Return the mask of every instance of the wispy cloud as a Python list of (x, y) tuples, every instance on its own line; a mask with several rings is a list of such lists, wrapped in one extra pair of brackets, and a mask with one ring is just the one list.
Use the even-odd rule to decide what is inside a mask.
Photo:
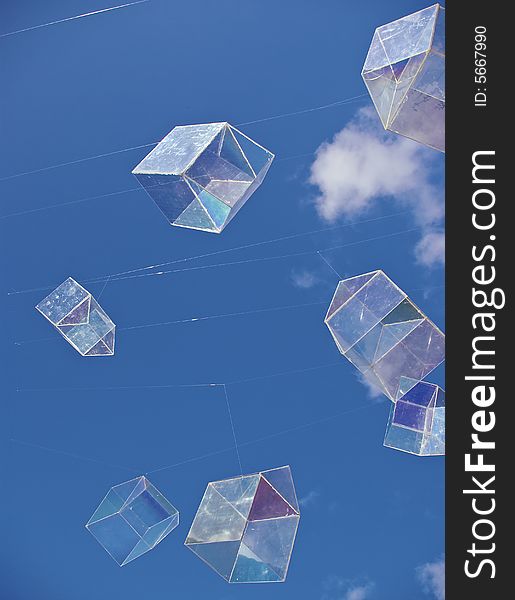
[(442, 559), (431, 563), (427, 563), (417, 568), (417, 576), (422, 585), (424, 592), (436, 600), (445, 600), (445, 563), (444, 559)]
[(324, 583), (324, 592), (322, 596), (322, 600), (369, 600), (372, 596), (375, 585), (373, 582), (357, 583), (335, 575), (328, 577)]
[(369, 380), (365, 378), (363, 374), (356, 370), (355, 374), (360, 383), (366, 387), (367, 391), (367, 396), (371, 399), (378, 402), (385, 400), (386, 397), (381, 389), (373, 384)]
[(309, 289), (317, 285), (320, 281), (319, 277), (311, 271), (305, 270), (294, 270), (291, 274), (291, 280), (294, 286), (301, 289)]
[(300, 498), (299, 497), (299, 502), (300, 506), (305, 508), (314, 504), (315, 504), (321, 495), (317, 490), (310, 490), (307, 494)]
[(416, 246), (415, 251), (415, 255), (418, 263), (427, 267), (432, 267), (445, 264), (445, 236), (443, 232), (439, 231), (428, 231), (423, 236)]
[(358, 586), (348, 589), (345, 596), (345, 600), (367, 600), (370, 596), (373, 586), (371, 583), (366, 585)]
[(441, 235), (429, 235), (441, 226), (444, 213), (443, 191), (432, 182), (434, 161), (438, 159), (434, 152), (413, 141), (384, 131), (373, 109), (367, 108), (360, 110), (352, 121), (328, 142), (323, 143), (317, 150), (316, 157), (311, 167), (310, 183), (319, 189), (315, 202), (319, 215), (326, 221), (333, 222), (340, 218), (354, 218), (369, 211), (382, 201), (388, 198), (405, 207), (411, 208), (414, 220), (424, 233), (423, 243), (418, 252), (417, 258), (422, 264), (433, 265), (441, 261)]

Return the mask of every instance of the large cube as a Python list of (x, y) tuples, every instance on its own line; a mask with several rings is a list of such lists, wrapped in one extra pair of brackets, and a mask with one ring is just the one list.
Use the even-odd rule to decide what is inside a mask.
[(289, 465), (251, 475), (209, 483), (187, 537), (185, 544), (205, 562), (227, 581), (231, 583), (283, 582), (286, 577), (300, 516), (298, 504)]
[(445, 148), (445, 23), (444, 8), (436, 4), (376, 29), (362, 72), (362, 76), (385, 128), (443, 152)]
[(400, 383), (396, 403), (392, 405), (384, 443), (386, 447), (421, 456), (445, 455), (445, 393), (438, 385), (402, 377)]
[(35, 307), (63, 336), (82, 356), (101, 356), (114, 354), (115, 336), (115, 325), (89, 292), (72, 278), (69, 277)]
[(325, 321), (340, 352), (358, 368), (368, 382), (382, 391), (390, 400), (395, 401), (402, 376), (421, 380), (445, 360), (444, 334), (412, 302), (405, 293), (383, 272), (379, 270), (340, 281), (338, 285), (326, 316)]
[(179, 514), (177, 510), (143, 475), (142, 476), (112, 487), (87, 524), (87, 528), (115, 561), (121, 566), (125, 565), (153, 548), (179, 524)]
[(275, 156), (226, 122), (216, 123), (175, 127), (134, 169), (133, 173), (172, 225), (218, 233), (222, 231), (262, 182)]

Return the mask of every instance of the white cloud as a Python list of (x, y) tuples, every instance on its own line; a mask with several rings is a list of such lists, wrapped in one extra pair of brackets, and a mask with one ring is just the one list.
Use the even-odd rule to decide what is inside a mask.
[(373, 582), (368, 582), (361, 584), (357, 584), (338, 576), (332, 576), (327, 578), (324, 584), (325, 593), (322, 597), (322, 600), (369, 600), (375, 586)]
[(384, 400), (386, 397), (381, 389), (365, 378), (363, 374), (356, 370), (356, 376), (361, 384), (365, 386), (367, 390), (367, 394), (370, 399), (378, 401)]
[(319, 278), (315, 274), (311, 272), (306, 270), (300, 271), (293, 271), (291, 275), (291, 280), (294, 286), (303, 289), (309, 289), (313, 287), (319, 283)]
[[(355, 218), (373, 208), (378, 203), (388, 198), (411, 210), (415, 223), (426, 232), (441, 224), (444, 213), (443, 193), (432, 181), (434, 162), (440, 155), (409, 139), (383, 131), (374, 109), (366, 108), (360, 110), (352, 121), (333, 137), (332, 141), (323, 143), (317, 150), (316, 157), (311, 167), (310, 183), (317, 187), (319, 192), (315, 201), (319, 215), (326, 221), (333, 222), (339, 218)], [(424, 253), (422, 248), (420, 254), (423, 262)]]
[(445, 236), (443, 232), (439, 231), (427, 231), (417, 244), (415, 248), (415, 255), (418, 263), (427, 267), (431, 267), (445, 264)]
[(436, 600), (445, 600), (445, 562), (442, 558), (441, 560), (424, 564), (417, 569), (417, 576), (422, 585), (425, 592), (430, 595)]
[(309, 506), (313, 504), (317, 501), (320, 496), (320, 493), (316, 490), (311, 490), (304, 496), (300, 498), (299, 497), (299, 502), (300, 506), (304, 507)]

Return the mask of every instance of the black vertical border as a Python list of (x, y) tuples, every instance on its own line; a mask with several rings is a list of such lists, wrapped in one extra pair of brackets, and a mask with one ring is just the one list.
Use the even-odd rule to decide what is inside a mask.
[[(494, 1), (450, 0), (446, 4), (446, 327), (447, 334), (446, 392), (447, 453), (446, 468), (446, 600), (494, 600), (515, 597), (508, 578), (515, 568), (511, 567), (512, 557), (508, 529), (511, 519), (510, 508), (515, 505), (509, 490), (512, 477), (511, 459), (515, 454), (515, 423), (508, 412), (515, 400), (509, 384), (509, 371), (515, 372), (513, 344), (515, 333), (507, 287), (515, 267), (515, 231), (512, 226), (515, 200), (506, 185), (510, 172), (507, 161), (514, 154), (510, 142), (514, 137), (515, 102), (509, 98), (515, 98), (511, 47), (515, 40), (515, 29), (508, 14), (509, 4)], [(472, 510), (472, 495), (462, 491), (473, 488), (472, 475), (484, 481), (487, 474), (465, 472), (465, 454), (470, 453), (473, 415), (477, 408), (470, 399), (474, 384), (465, 380), (466, 375), (479, 373), (472, 370), (472, 340), (475, 334), (472, 325), (473, 314), (486, 310), (495, 313), (494, 348), (496, 401), (488, 411), (495, 412), (495, 429), (480, 436), (496, 442), (496, 449), (483, 452), (485, 462), (495, 464), (494, 482), (495, 494), (477, 495), (478, 507), (491, 507), (490, 497), (495, 498), (495, 511), (490, 515), (481, 517)], [(472, 183), (472, 156), (475, 151), (494, 150), (495, 184), (487, 186), (495, 193), (495, 227), (488, 232), (476, 230), (472, 223), (472, 193), (479, 187)], [(484, 288), (487, 293), (497, 286), (506, 292), (506, 306), (502, 309), (474, 309), (472, 302), (472, 270), (478, 263), (472, 259), (472, 246), (480, 248), (490, 243), (495, 247), (495, 262), (489, 252), (482, 264), (496, 268), (496, 281)], [(487, 83), (482, 85), (475, 81), (475, 30), (477, 26), (486, 27)], [(492, 540), (475, 540), (472, 531), (474, 522), (480, 518), (490, 519), (496, 528)], [(484, 564), (476, 578), (468, 577), (465, 572), (465, 561), (470, 559), (469, 570), (475, 573), (482, 559), (491, 559), (495, 565), (495, 578), (490, 564)], [(475, 92), (486, 86), (487, 106), (474, 107)], [(474, 542), (479, 549), (489, 551), (495, 542), (495, 551), (474, 556), (469, 552)], [(485, 523), (475, 530), (481, 535), (488, 535), (489, 525)]]

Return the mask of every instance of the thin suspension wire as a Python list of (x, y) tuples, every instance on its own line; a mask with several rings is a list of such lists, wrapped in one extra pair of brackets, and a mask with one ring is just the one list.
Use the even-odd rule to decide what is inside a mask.
[[(264, 262), (311, 255), (318, 254), (320, 250), (302, 251), (301, 252), (279, 255), (268, 257), (261, 257), (250, 259), (190, 267), (179, 269), (175, 269), (145, 273), (138, 273), (131, 275), (112, 278), (111, 281), (122, 281), (130, 279), (135, 279), (153, 276), (160, 276), (179, 273), (216, 268), (260, 262)], [(322, 250), (322, 252), (329, 252), (361, 244), (390, 238), (421, 230), (423, 227), (415, 227), (379, 236), (369, 238), (327, 248)], [(98, 282), (98, 279), (94, 280), (85, 279), (82, 283), (91, 283)], [(38, 289), (51, 289), (47, 287)], [(27, 291), (37, 291), (33, 289)], [(12, 294), (17, 292), (10, 292)]]
[(227, 313), (182, 319), (180, 320), (158, 322), (118, 328), (119, 331), (126, 331), (179, 324), (183, 324), (217, 319), (237, 317), (264, 313), (275, 312), (322, 305), (327, 303), (325, 301), (321, 301), (319, 302), (315, 302), (281, 306), (264, 308), (246, 311)]
[(322, 251), (317, 251), (317, 253), (319, 256), (328, 267), (336, 274), (339, 279), (342, 279), (342, 277), (338, 271), (331, 265), (327, 259), (323, 256)]
[[(6, 176), (0, 178), (0, 182), (24, 176), (43, 172), (49, 170), (63, 167), (101, 158), (107, 157), (137, 149), (145, 148), (157, 145), (161, 140), (149, 143), (125, 148), (109, 152), (86, 157), (72, 161), (65, 162), (36, 169)], [(360, 95), (344, 99), (332, 103), (288, 113), (266, 117), (265, 118), (238, 124), (235, 126), (241, 126), (256, 123), (260, 123), (312, 112), (324, 110), (332, 107), (344, 105), (357, 101), (367, 96), (367, 94)], [(277, 160), (286, 160), (293, 157), (286, 157), (282, 159)]]
[(70, 452), (37, 444), (14, 438), (8, 440), (12, 443), (50, 452), (59, 454), (79, 460), (95, 463), (110, 467), (122, 469), (131, 472), (140, 472), (140, 470), (135, 468), (107, 462)]
[[(173, 260), (119, 272), (83, 279), (81, 283), (95, 283), (103, 281), (109, 276), (113, 281), (120, 279), (126, 279), (129, 277), (120, 277), (126, 275), (130, 275), (159, 268), (165, 266), (207, 258), (218, 255), (280, 242), (311, 235), (333, 231), (348, 227), (375, 222), (407, 214), (410, 211), (403, 211), (383, 216), (347, 223), (336, 226), (297, 233), (229, 248), (216, 251)], [(52, 289), (58, 284), (54, 284), (40, 287), (9, 291), (7, 295), (15, 295)]]
[(331, 103), (315, 107), (277, 115), (267, 117), (259, 119), (236, 124), (237, 127), (260, 123), (283, 118), (319, 111), (351, 103), (369, 95), (365, 93), (356, 96)]
[(232, 432), (234, 442), (234, 446), (238, 461), (241, 476), (243, 477), (243, 471), (240, 453), (238, 447), (238, 443), (235, 430), (234, 421), (232, 415), (228, 393), (226, 384), (223, 384), (223, 388), (225, 397), (228, 414)]
[(94, 11), (61, 19), (46, 23), (37, 25), (14, 31), (0, 34), (0, 38), (14, 35), (38, 29), (43, 28), (61, 23), (75, 20), (86, 17), (117, 10), (139, 4), (148, 2), (151, 0), (137, 0), (133, 2)]
[(0, 220), (2, 220), (18, 216), (23, 216), (28, 214), (35, 213), (56, 208), (59, 208), (86, 202), (89, 201), (129, 193), (136, 191), (143, 191), (143, 187), (139, 186), (137, 187), (129, 188), (122, 190), (87, 197), (67, 202), (40, 207), (0, 216)]

